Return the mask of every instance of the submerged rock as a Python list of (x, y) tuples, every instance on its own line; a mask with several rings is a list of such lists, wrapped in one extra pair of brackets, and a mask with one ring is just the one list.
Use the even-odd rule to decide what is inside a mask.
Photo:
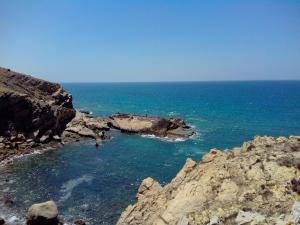
[(52, 201), (48, 201), (46, 202), (32, 205), (29, 209), (27, 215), (27, 225), (57, 225), (59, 224), (58, 215), (58, 210), (56, 204)]
[(76, 225), (86, 225), (85, 221), (80, 219), (78, 220), (77, 220), (73, 223)]
[[(292, 136), (288, 138), (257, 137), (253, 140), (245, 143), (242, 147), (226, 152), (213, 149), (197, 163), (189, 158), (183, 168), (171, 182), (165, 186), (154, 188), (154, 180), (150, 178), (145, 179), (139, 188), (137, 202), (133, 205), (129, 205), (119, 218), (117, 225), (176, 225), (188, 221), (188, 225), (211, 224), (227, 225), (238, 224), (291, 224), (295, 225), (300, 223), (300, 196), (298, 192), (298, 183), (300, 175), (298, 164), (300, 157), (300, 136)], [(283, 158), (289, 160), (278, 160)]]

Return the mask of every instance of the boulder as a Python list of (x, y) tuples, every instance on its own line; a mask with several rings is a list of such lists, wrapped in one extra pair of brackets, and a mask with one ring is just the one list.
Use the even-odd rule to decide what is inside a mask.
[(58, 215), (58, 210), (56, 204), (52, 201), (49, 201), (45, 202), (32, 205), (29, 209), (27, 215), (27, 225), (57, 225), (59, 224)]

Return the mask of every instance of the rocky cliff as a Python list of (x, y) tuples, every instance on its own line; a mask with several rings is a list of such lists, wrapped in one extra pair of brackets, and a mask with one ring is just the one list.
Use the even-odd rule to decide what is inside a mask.
[(176, 225), (251, 224), (274, 224), (278, 225), (291, 224), (299, 224), (300, 220), (300, 137), (292, 136), (288, 138), (257, 137), (252, 141), (246, 142), (240, 148), (235, 148), (228, 152), (222, 152), (214, 148), (197, 163), (190, 159), (187, 160), (184, 166), (174, 179), (167, 185), (163, 187), (152, 178), (148, 178), (143, 181), (138, 191), (136, 204), (128, 206), (119, 219), (117, 225)]
[(40, 143), (45, 143), (54, 139), (62, 133), (66, 124), (76, 115), (72, 105), (72, 99), (71, 95), (64, 91), (60, 84), (55, 84), (26, 75), (10, 71), (9, 69), (0, 68), (0, 161), (12, 155), (21, 154), (28, 151)]

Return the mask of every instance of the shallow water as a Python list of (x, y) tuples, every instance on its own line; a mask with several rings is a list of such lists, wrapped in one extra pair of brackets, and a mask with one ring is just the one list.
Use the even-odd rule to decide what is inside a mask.
[(83, 218), (91, 224), (114, 224), (123, 209), (129, 204), (134, 203), (136, 191), (142, 179), (151, 176), (163, 184), (169, 182), (183, 165), (188, 156), (198, 161), (210, 148), (216, 147), (223, 150), (242, 145), (243, 141), (252, 139), (254, 135), (271, 135), (276, 136), (283, 135), (300, 134), (300, 82), (205, 82), (201, 83), (156, 83), (145, 84), (141, 83), (117, 84), (63, 84), (74, 96), (74, 104), (77, 109), (83, 109), (92, 111), (94, 115), (109, 115), (116, 112), (124, 112), (182, 118), (195, 128), (198, 134), (186, 141), (171, 142), (147, 136), (128, 135), (117, 132), (113, 134), (113, 139), (95, 149), (93, 141), (69, 144), (59, 149), (17, 159), (14, 164), (0, 168), (0, 197), (9, 196), (15, 200), (15, 204), (11, 209), (0, 205), (0, 215), (18, 211), (21, 215), (33, 203), (52, 199), (57, 202), (61, 214), (67, 222), (79, 218)]

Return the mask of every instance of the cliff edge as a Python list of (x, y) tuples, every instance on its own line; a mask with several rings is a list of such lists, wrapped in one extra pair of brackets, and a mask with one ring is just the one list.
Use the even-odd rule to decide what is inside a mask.
[(10, 156), (19, 154), (26, 153), (41, 143), (49, 142), (54, 139), (62, 133), (67, 123), (71, 121), (75, 114), (72, 103), (72, 96), (63, 90), (59, 84), (55, 84), (26, 75), (19, 73), (13, 72), (8, 69), (0, 68), (0, 161)]
[(188, 158), (184, 166), (174, 179), (167, 185), (163, 187), (152, 178), (148, 178), (143, 181), (138, 191), (136, 204), (128, 206), (119, 219), (117, 225), (209, 225), (218, 224), (222, 225), (241, 224), (274, 224), (278, 225), (291, 224), (299, 224), (300, 220), (300, 136), (292, 136), (288, 138), (280, 137), (276, 139), (271, 137), (257, 137), (253, 140), (244, 143), (242, 147), (235, 148), (228, 152), (222, 152), (214, 148), (197, 163)]

